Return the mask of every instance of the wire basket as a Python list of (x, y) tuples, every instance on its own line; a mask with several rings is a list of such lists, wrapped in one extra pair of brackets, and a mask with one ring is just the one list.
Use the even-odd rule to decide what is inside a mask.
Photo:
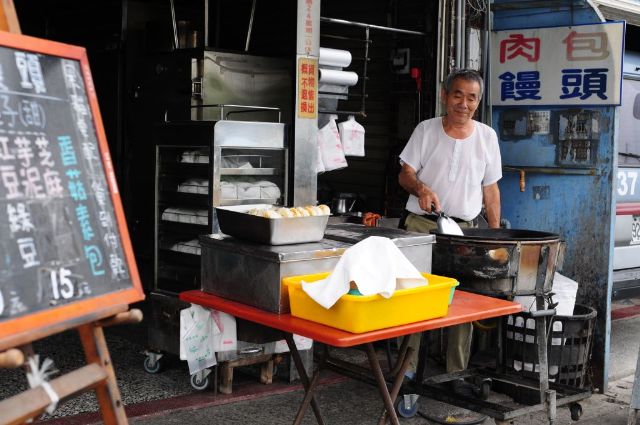
[[(547, 352), (549, 376), (549, 381), (584, 389), (587, 383), (595, 323), (597, 312), (593, 308), (576, 303), (573, 315), (569, 316), (562, 316), (558, 315), (553, 317), (547, 339)], [(536, 319), (527, 311), (506, 317), (506, 326), (503, 326), (504, 356), (505, 365), (508, 372), (535, 379), (539, 379), (538, 342), (535, 323)]]

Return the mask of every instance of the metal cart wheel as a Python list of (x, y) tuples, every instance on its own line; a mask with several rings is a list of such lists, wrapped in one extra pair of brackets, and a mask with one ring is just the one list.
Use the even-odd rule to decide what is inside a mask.
[(396, 411), (398, 415), (404, 418), (411, 418), (415, 416), (418, 410), (417, 395), (413, 394), (409, 394), (401, 397), (397, 400), (395, 405)]
[(572, 421), (578, 421), (582, 415), (583, 411), (581, 405), (578, 403), (573, 403), (569, 405), (569, 407)]
[(161, 370), (162, 366), (160, 359), (157, 355), (153, 356), (154, 355), (147, 355), (144, 360), (143, 365), (144, 370), (148, 373), (152, 374), (156, 374), (157, 373)]
[(198, 391), (203, 391), (210, 387), (211, 383), (211, 374), (210, 376), (211, 371), (209, 369), (205, 369), (194, 374), (190, 376), (190, 383), (193, 388)]

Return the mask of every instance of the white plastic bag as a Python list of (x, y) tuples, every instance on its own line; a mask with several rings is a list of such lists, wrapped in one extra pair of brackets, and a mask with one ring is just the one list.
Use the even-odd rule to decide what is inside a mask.
[(215, 353), (219, 351), (233, 350), (237, 349), (236, 327), (235, 318), (225, 313), (205, 308), (198, 305), (192, 304), (189, 308), (181, 310), (180, 315), (180, 358), (188, 362), (190, 375), (217, 364)]
[(317, 150), (316, 169), (316, 173), (319, 174), (325, 172), (326, 170), (323, 162), (321, 146), (320, 133), (318, 132), (316, 140)]
[(356, 156), (361, 157), (365, 156), (365, 131), (363, 126), (355, 121), (355, 117), (351, 115), (347, 120), (340, 123), (338, 125), (342, 145), (345, 156)]
[(217, 363), (213, 346), (213, 342), (214, 332), (219, 333), (219, 329), (215, 326), (209, 310), (198, 305), (194, 305), (180, 311), (180, 343), (181, 359), (183, 354), (188, 363), (190, 374), (194, 374), (201, 370), (214, 366)]
[(336, 122), (337, 116), (331, 115), (328, 123), (318, 131), (318, 138), (322, 160), (326, 172), (347, 167), (347, 162), (343, 150)]

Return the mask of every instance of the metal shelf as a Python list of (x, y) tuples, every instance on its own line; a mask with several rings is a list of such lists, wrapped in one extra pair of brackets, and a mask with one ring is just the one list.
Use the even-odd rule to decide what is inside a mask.
[(219, 206), (232, 206), (250, 204), (277, 204), (280, 198), (258, 198), (254, 199), (222, 199)]
[(282, 175), (282, 170), (275, 168), (222, 168), (221, 167), (220, 172), (221, 175), (271, 175)]

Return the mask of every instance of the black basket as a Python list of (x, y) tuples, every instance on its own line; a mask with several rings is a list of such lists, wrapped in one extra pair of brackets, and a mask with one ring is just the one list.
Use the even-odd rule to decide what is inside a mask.
[[(593, 308), (582, 305), (575, 304), (573, 316), (553, 316), (551, 331), (547, 341), (547, 353), (550, 381), (578, 388), (586, 387), (587, 372), (589, 367), (595, 322), (597, 313)], [(539, 379), (538, 370), (539, 366), (538, 355), (538, 339), (535, 327), (535, 320), (529, 312), (523, 312), (508, 317), (503, 328), (504, 354), (505, 367), (508, 372), (531, 378)]]

